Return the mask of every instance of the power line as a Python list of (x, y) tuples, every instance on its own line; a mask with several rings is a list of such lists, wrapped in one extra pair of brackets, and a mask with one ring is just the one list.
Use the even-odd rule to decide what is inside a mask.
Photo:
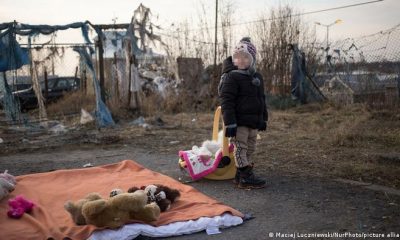
[(286, 16), (282, 17), (272, 18), (257, 20), (250, 21), (241, 23), (233, 24), (231, 25), (233, 26), (237, 25), (241, 25), (258, 22), (269, 21), (277, 19), (287, 18), (300, 16), (318, 13), (324, 12), (337, 10), (354, 7), (364, 5), (380, 2), (385, 1), (383, 0), (373, 0), (375, 1), (371, 1), (362, 3), (347, 5), (342, 6), (338, 7), (329, 8), (320, 10), (318, 10), (307, 12), (296, 14)]
[[(381, 37), (385, 37), (391, 34), (396, 31), (400, 31), (400, 24), (398, 24), (386, 30), (379, 31), (379, 32), (355, 38), (348, 38), (341, 40), (337, 41), (336, 44), (340, 44), (343, 46), (339, 48), (343, 48), (344, 45), (349, 44), (349, 42), (353, 42), (364, 40), (371, 37), (381, 35)], [(213, 45), (214, 43), (215, 42), (210, 42), (202, 41), (184, 36), (183, 39), (199, 43)], [(181, 38), (180, 36), (168, 34), (160, 33), (156, 33), (159, 34), (159, 35), (180, 40)], [(323, 48), (321, 43), (316, 42), (311, 44), (315, 45), (319, 45), (318, 46), (314, 46), (316, 49)], [(370, 45), (380, 40), (378, 39), (374, 39), (374, 40), (365, 45), (358, 47), (362, 48), (366, 46), (366, 45)], [(310, 43), (306, 43), (306, 45), (311, 45)]]
[[(231, 24), (225, 25), (228, 26), (233, 26), (244, 25), (252, 23), (262, 22), (266, 21), (270, 21), (278, 19), (282, 19), (286, 18), (295, 17), (312, 14), (324, 12), (337, 10), (355, 7), (384, 1), (385, 0), (373, 0), (375, 1), (371, 1), (360, 3), (354, 4), (341, 6), (337, 7), (329, 8), (318, 10), (307, 12), (289, 15), (287, 16), (272, 18), (270, 18), (255, 20), (244, 22)], [(173, 32), (184, 32), (204, 30), (208, 30), (215, 29), (215, 27), (206, 27), (202, 28), (185, 30), (179, 30)], [(167, 30), (170, 31), (172, 30)]]
[[(204, 44), (208, 44), (212, 45), (216, 43), (215, 42), (211, 42), (201, 41), (199, 40), (186, 37), (184, 37), (184, 39), (195, 42)], [(170, 34), (158, 33), (155, 34), (159, 35), (164, 36), (172, 38), (179, 40), (180, 38), (179, 36), (175, 36)]]

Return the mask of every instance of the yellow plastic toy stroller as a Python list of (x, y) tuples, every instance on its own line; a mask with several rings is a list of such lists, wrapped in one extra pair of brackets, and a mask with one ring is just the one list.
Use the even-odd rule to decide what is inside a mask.
[[(219, 123), (222, 122), (223, 135), (222, 148), (222, 156), (221, 163), (225, 164), (219, 164), (218, 168), (217, 168), (212, 172), (204, 176), (204, 178), (214, 180), (222, 180), (233, 179), (235, 175), (236, 170), (233, 152), (233, 146), (229, 146), (229, 139), (225, 135), (225, 128), (223, 122), (221, 118), (221, 107), (218, 107), (215, 112), (214, 117), (213, 129), (212, 136), (212, 141), (218, 141)], [(182, 156), (180, 151), (179, 166), (182, 169), (187, 169), (187, 163)]]

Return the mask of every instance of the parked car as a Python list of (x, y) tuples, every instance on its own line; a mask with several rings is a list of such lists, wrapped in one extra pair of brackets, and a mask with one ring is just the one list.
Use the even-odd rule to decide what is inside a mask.
[[(45, 91), (46, 91), (44, 82), (40, 82), (42, 93), (46, 103), (53, 102), (62, 97), (65, 93), (75, 91), (80, 88), (80, 79), (73, 77), (58, 77), (54, 78), (48, 79), (48, 89), (47, 98)], [(38, 104), (36, 96), (32, 86), (26, 89), (13, 92), (13, 95), (20, 104), (21, 111), (37, 108)], [(2, 104), (2, 98), (0, 104)]]

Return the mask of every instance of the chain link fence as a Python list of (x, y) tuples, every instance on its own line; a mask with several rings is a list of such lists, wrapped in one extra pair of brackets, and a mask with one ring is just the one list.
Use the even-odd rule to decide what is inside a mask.
[[(1, 104), (5, 118), (0, 121), (16, 124), (32, 122), (39, 121), (46, 121), (61, 116), (81, 114), (81, 109), (86, 109), (102, 119), (101, 126), (106, 122), (112, 122), (111, 116), (101, 97), (109, 99), (114, 96), (110, 95), (118, 85), (111, 81), (115, 78), (110, 75), (106, 76), (108, 81), (104, 80), (105, 69), (104, 65), (110, 66), (113, 64), (104, 52), (104, 44), (107, 40), (100, 27), (86, 23), (76, 23), (64, 26), (30, 25), (15, 23), (0, 24), (0, 34), (2, 56), (0, 60), (1, 66), (0, 86)], [(127, 81), (132, 79), (126, 72), (132, 75), (136, 70), (121, 66), (124, 76), (120, 79), (119, 84), (123, 86), (119, 91), (130, 92)], [(80, 36), (73, 32), (76, 27), (81, 27), (83, 37), (81, 42), (62, 42), (65, 36), (59, 38), (57, 33), (72, 34), (76, 40)], [(132, 52), (126, 53), (120, 48), (120, 54), (125, 58), (131, 59)], [(107, 93), (101, 96), (100, 89)], [(128, 65), (132, 67), (132, 62), (128, 60)], [(34, 110), (29, 114), (24, 114), (29, 110)], [(129, 38), (125, 45), (130, 45)], [(97, 43), (90, 42), (89, 37)], [(127, 32), (125, 29), (124, 35), (125, 39)], [(88, 25), (92, 26), (89, 30)]]
[(366, 36), (355, 38), (349, 38), (334, 42), (328, 45), (322, 44), (315, 44), (307, 49), (303, 49), (308, 53), (308, 57), (306, 61), (307, 73), (328, 99), (340, 104), (365, 103), (371, 106), (378, 107), (394, 107), (399, 105), (400, 85), (400, 45), (398, 44), (400, 40), (400, 24), (390, 29)]

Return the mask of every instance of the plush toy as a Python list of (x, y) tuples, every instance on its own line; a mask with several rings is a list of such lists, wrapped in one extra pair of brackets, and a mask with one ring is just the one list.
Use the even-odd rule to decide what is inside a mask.
[(9, 175), (7, 169), (5, 172), (0, 174), (0, 200), (1, 200), (5, 197), (11, 192), (15, 189), (16, 182), (15, 177), (10, 174)]
[(151, 222), (159, 219), (160, 209), (155, 203), (147, 204), (147, 194), (143, 191), (137, 191), (134, 193), (122, 193), (108, 199), (99, 199), (91, 201), (88, 201), (82, 204), (80, 213), (75, 208), (72, 212), (70, 208), (66, 208), (71, 214), (73, 219), (76, 219), (76, 215), (82, 214), (85, 220), (85, 223), (95, 225), (96, 227), (117, 228), (133, 220), (137, 220), (145, 222)]
[(31, 212), (33, 207), (35, 206), (34, 203), (26, 199), (21, 195), (19, 195), (12, 199), (9, 199), (8, 204), (10, 208), (8, 212), (7, 213), (8, 216), (12, 218), (17, 218), (15, 219), (21, 218), (24, 213), (29, 213)]
[(193, 146), (191, 151), (200, 158), (201, 161), (206, 162), (210, 160), (211, 158), (211, 157), (215, 156), (219, 149), (220, 151), (221, 147), (221, 146), (218, 142), (214, 141), (207, 140), (203, 142), (201, 147), (196, 146)]
[(111, 191), (109, 195), (110, 198), (115, 196), (124, 192), (122, 189), (117, 188), (112, 190)]
[(82, 207), (86, 202), (97, 200), (103, 198), (97, 193), (89, 193), (85, 198), (81, 199), (76, 202), (68, 201), (65, 203), (64, 207), (70, 214), (75, 224), (80, 225), (86, 225), (86, 221), (82, 213)]
[[(155, 202), (160, 208), (161, 212), (165, 212), (166, 211), (170, 208), (171, 204), (178, 200), (180, 196), (180, 192), (178, 190), (170, 188), (166, 186), (158, 184), (154, 184), (156, 185), (149, 185), (145, 187), (141, 187), (146, 193), (148, 197), (148, 198), (147, 202), (150, 203)], [(134, 192), (140, 189), (136, 187), (132, 187), (127, 191), (130, 192)]]

